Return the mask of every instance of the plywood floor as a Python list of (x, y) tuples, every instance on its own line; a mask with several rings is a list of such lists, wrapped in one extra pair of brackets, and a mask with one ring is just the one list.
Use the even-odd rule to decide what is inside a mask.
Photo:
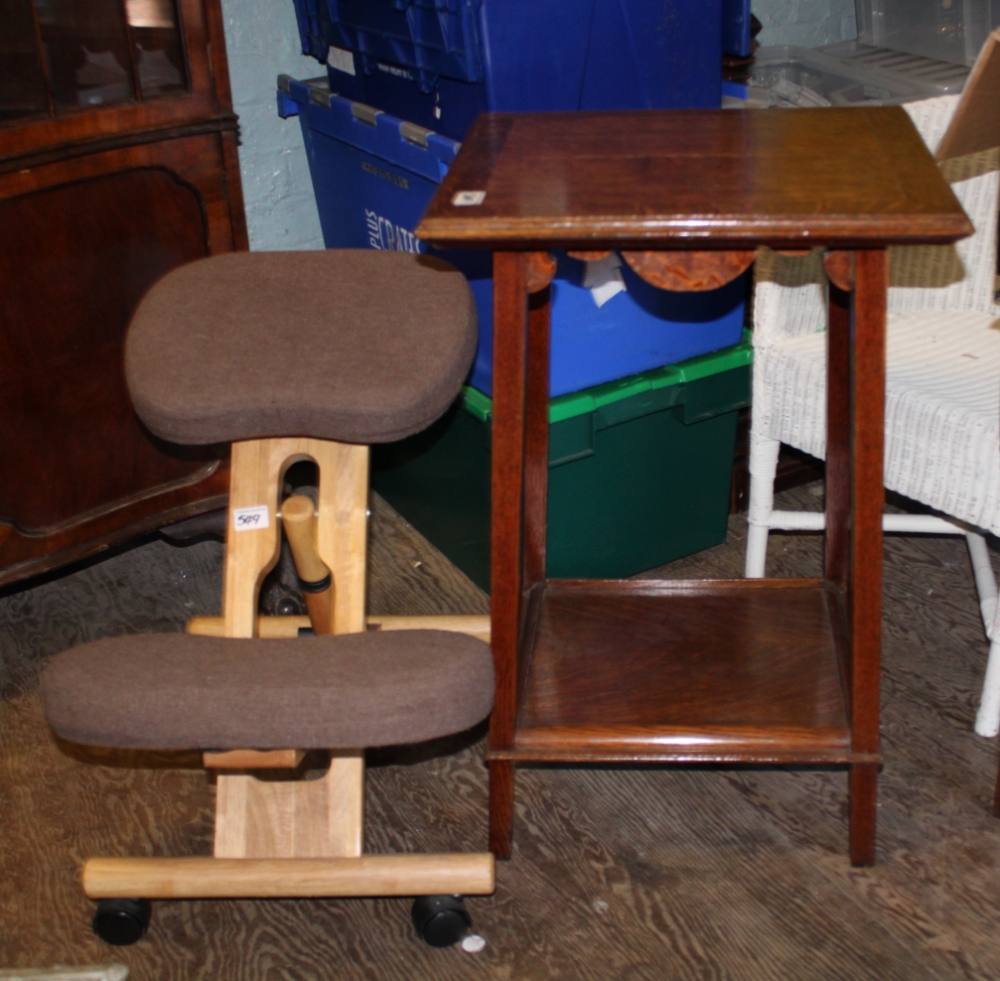
[[(222, 547), (209, 541), (181, 548), (153, 541), (73, 572), (0, 595), (0, 968), (124, 961), (136, 979), (216, 981), (463, 979), (678, 979), (914, 980), (1000, 978), (1000, 823), (989, 815), (997, 747), (971, 733), (986, 651), (964, 547), (957, 539), (893, 539), (887, 547), (883, 747), (878, 866), (852, 871), (846, 859), (846, 776), (841, 770), (641, 768), (520, 769), (514, 859), (499, 866), (497, 893), (468, 903), (487, 948), (477, 954), (427, 948), (413, 936), (406, 900), (158, 902), (149, 936), (131, 948), (108, 948), (89, 932), (92, 904), (82, 896), (76, 878), (80, 859), (91, 854), (210, 854), (213, 788), (193, 759), (88, 753), (54, 743), (39, 714), (37, 672), (50, 655), (80, 640), (127, 632), (178, 629), (188, 616), (217, 611)], [(483, 849), (486, 842), (486, 778), (481, 731), (450, 747), (423, 747), (406, 756), (373, 758), (368, 781), (366, 847), (369, 851)], [(371, 604), (372, 612), (485, 612), (486, 598), (384, 504), (374, 502)], [(739, 574), (744, 522), (734, 517), (726, 545), (666, 568), (670, 576)], [(773, 574), (813, 574), (820, 566), (815, 538), (780, 536), (772, 550)], [(802, 488), (791, 493), (814, 506), (819, 499)]]

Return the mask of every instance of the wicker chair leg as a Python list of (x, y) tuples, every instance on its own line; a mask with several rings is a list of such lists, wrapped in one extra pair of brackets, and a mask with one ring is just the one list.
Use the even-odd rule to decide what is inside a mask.
[(1000, 628), (995, 616), (991, 636), (991, 642), (980, 704), (976, 719), (975, 730), (980, 736), (992, 737), (1000, 733)]
[(745, 572), (747, 578), (764, 578), (770, 520), (773, 509), (774, 487), (780, 442), (751, 432), (749, 465), (750, 485), (748, 515), (748, 533)]

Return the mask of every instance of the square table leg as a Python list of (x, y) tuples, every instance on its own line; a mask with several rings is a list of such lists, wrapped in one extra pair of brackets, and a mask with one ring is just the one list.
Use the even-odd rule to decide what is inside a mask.
[(847, 586), (847, 569), (849, 548), (851, 413), (850, 316), (851, 294), (843, 290), (831, 281), (829, 285), (827, 347), (827, 440), (825, 470), (825, 494), (826, 528), (824, 558), (825, 578), (845, 590)]
[[(882, 544), (884, 431), (886, 294), (888, 285), (886, 250), (872, 249), (855, 252), (851, 334), (853, 385), (851, 437), (852, 446), (850, 551), (848, 556), (850, 659), (849, 686), (853, 753), (877, 756), (879, 749), (880, 658), (882, 600)], [(874, 864), (878, 762), (851, 763), (850, 780), (850, 855), (853, 866)]]
[[(525, 255), (517, 252), (494, 253), (494, 314), (493, 423), (491, 441), (491, 642), (496, 673), (496, 696), (490, 723), (489, 746), (492, 753), (513, 748), (519, 670), (518, 645), (521, 614), (522, 536), (524, 513), (523, 489), (524, 485), (527, 318), (527, 288)], [(489, 765), (490, 849), (497, 858), (510, 858), (512, 837), (514, 769), (513, 761), (491, 759)]]
[(546, 574), (546, 549), (550, 372), (550, 286), (530, 294), (528, 300), (528, 334), (525, 424), (525, 458), (523, 592), (544, 581)]

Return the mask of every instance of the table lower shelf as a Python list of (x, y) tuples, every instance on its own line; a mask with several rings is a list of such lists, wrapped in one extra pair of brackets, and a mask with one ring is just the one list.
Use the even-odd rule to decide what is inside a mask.
[(843, 593), (822, 580), (634, 581), (551, 581), (535, 586), (528, 598), (521, 660), (523, 675), (513, 747), (491, 749), (490, 758), (540, 762), (604, 761), (801, 762), (878, 762), (878, 756), (852, 753), (848, 691), (848, 645)]

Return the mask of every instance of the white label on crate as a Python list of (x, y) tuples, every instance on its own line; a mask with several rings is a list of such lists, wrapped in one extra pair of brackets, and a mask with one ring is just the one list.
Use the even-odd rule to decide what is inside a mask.
[(350, 50), (330, 46), (328, 52), (327, 60), (328, 66), (340, 71), (344, 72), (352, 76), (356, 76), (353, 54)]
[(234, 531), (243, 531), (264, 529), (270, 527), (269, 516), (269, 510), (266, 504), (239, 508), (234, 510)]
[(453, 195), (452, 202), (453, 206), (477, 206), (482, 204), (486, 195), (485, 191), (475, 190), (477, 191), (461, 191), (457, 192)]

